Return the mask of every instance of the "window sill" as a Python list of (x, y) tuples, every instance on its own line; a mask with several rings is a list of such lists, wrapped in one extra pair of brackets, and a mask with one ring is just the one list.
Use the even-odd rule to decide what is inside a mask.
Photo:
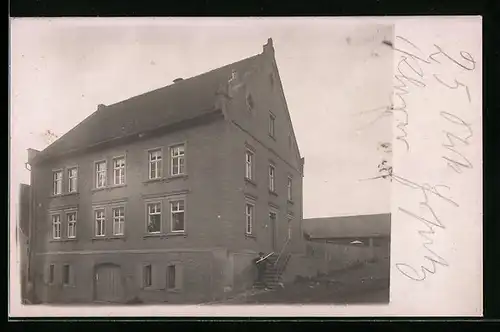
[(167, 292), (172, 293), (181, 293), (182, 291), (182, 290), (178, 288), (175, 288), (171, 289), (166, 289)]
[(245, 182), (254, 186), (255, 187), (257, 186), (256, 182), (255, 182), (251, 179), (245, 177)]
[(104, 241), (121, 240), (125, 240), (125, 236), (121, 236), (116, 235), (112, 236), (105, 236), (99, 237), (101, 236), (96, 236), (92, 237), (91, 241), (100, 241), (98, 240)]
[(126, 184), (121, 184), (119, 185), (111, 185), (99, 188), (94, 188), (93, 187), (92, 192), (97, 192), (106, 190), (109, 191), (113, 189), (119, 188), (126, 187)]
[(294, 201), (288, 199), (287, 202), (289, 204), (294, 205)]
[(256, 239), (256, 236), (253, 234), (245, 234), (245, 237), (248, 238), (252, 239)]
[(63, 288), (76, 288), (76, 285), (68, 284), (63, 284)]
[(69, 242), (74, 242), (78, 240), (75, 238), (63, 238), (61, 239), (52, 239), (48, 242), (54, 243)]
[(274, 136), (270, 134), (267, 135), (273, 140), (276, 141), (276, 140), (275, 136)]
[(79, 195), (79, 192), (67, 192), (69, 193), (54, 194), (50, 195), (50, 198), (54, 198), (70, 196)]
[(187, 233), (185, 232), (170, 232), (166, 233), (159, 233), (147, 234), (143, 235), (143, 237), (144, 239), (149, 238), (166, 238), (180, 236), (187, 237)]
[(269, 194), (277, 197), (279, 195), (274, 191), (269, 190)]

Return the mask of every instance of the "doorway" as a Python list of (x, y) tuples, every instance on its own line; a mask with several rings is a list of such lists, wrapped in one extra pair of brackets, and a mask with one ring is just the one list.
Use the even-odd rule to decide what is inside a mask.
[(94, 278), (95, 286), (94, 288), (95, 292), (94, 297), (96, 301), (103, 302), (121, 302), (123, 298), (123, 288), (122, 281), (121, 270), (120, 266), (113, 264), (103, 264), (96, 267), (95, 272)]
[(272, 251), (276, 252), (277, 250), (277, 244), (276, 237), (277, 233), (276, 229), (277, 225), (277, 213), (272, 211), (269, 214), (270, 231), (271, 241), (271, 245)]

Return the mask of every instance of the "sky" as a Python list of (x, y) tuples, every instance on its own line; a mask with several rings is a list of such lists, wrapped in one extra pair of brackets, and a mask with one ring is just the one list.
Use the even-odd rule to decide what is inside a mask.
[(393, 26), (372, 24), (367, 21), (336, 19), (185, 19), (95, 19), (15, 19), (11, 21), (10, 87), (11, 209), (15, 209), (20, 183), (29, 183), (29, 171), (25, 169), (28, 148), (43, 149), (49, 145), (44, 133), (49, 130), (61, 136), (96, 110), (98, 104), (112, 104), (170, 84), (177, 77), (188, 78), (262, 52), (262, 47), (269, 37), (273, 38), (277, 63), (300, 151), (305, 160), (304, 192), (304, 218), (377, 213), (388, 213), (390, 209), (390, 184), (384, 180), (365, 180), (377, 175), (377, 165), (386, 155), (377, 147), (380, 142), (392, 141), (391, 116), (374, 122), (379, 113), (372, 110), (389, 106), (392, 94), (393, 62), (391, 49), (382, 44), (382, 40), (393, 40)]

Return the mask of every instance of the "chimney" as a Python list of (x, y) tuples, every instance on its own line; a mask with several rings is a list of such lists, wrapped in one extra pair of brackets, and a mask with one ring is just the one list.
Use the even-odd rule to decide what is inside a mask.
[(272, 38), (268, 38), (267, 42), (268, 43), (263, 46), (263, 53), (266, 54), (274, 54), (274, 51), (273, 42)]
[(99, 110), (100, 110), (106, 107), (107, 106), (103, 104), (99, 104), (97, 108)]
[(177, 78), (172, 81), (175, 83), (179, 83), (177, 82), (183, 81), (183, 78)]
[(30, 166), (33, 160), (40, 151), (35, 149), (29, 148), (28, 149), (28, 164), (30, 164)]

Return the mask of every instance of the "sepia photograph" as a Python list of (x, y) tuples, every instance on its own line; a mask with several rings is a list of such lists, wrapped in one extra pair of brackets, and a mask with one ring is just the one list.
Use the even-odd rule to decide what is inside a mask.
[(332, 31), (263, 25), (258, 29), (236, 24), (207, 24), (203, 28), (180, 24), (99, 24), (99, 20), (19, 20), (12, 22), (12, 130), (19, 174), (16, 235), (22, 300), (23, 304), (129, 304), (324, 304), (389, 303), (391, 223), (390, 205), (392, 64), (393, 25), (345, 24)]

